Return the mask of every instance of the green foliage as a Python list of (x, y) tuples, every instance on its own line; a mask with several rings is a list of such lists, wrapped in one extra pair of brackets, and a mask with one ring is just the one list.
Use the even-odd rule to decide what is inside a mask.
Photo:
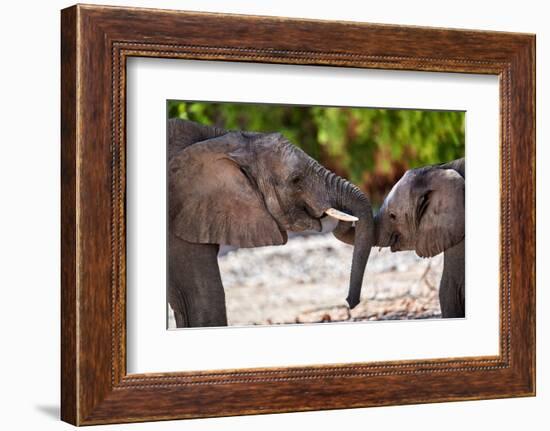
[(333, 171), (347, 178), (375, 197), (374, 201), (381, 200), (390, 187), (407, 169), (425, 165), (445, 162), (464, 156), (465, 142), (465, 112), (392, 109), (316, 107), (281, 105), (230, 103), (209, 103), (168, 101), (168, 117), (176, 117), (225, 128), (264, 132), (280, 132), (296, 145)]

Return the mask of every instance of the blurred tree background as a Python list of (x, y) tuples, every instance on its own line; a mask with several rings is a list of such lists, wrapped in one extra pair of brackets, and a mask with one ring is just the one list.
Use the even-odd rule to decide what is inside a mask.
[(168, 101), (168, 115), (228, 129), (264, 132), (280, 132), (292, 142), (329, 169), (354, 183), (367, 193), (374, 206), (379, 206), (386, 194), (407, 169), (448, 161), (465, 156), (465, 113), (456, 111), (441, 111), (359, 108), (231, 103), (213, 103)]

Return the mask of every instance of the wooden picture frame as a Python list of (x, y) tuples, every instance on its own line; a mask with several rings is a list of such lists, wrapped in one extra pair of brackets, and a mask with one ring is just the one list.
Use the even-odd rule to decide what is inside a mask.
[[(61, 21), (62, 229), (61, 419), (79, 425), (360, 407), (535, 395), (535, 35), (476, 31), (187, 12), (79, 5), (62, 10)], [(500, 226), (500, 354), (496, 356), (255, 369), (147, 374), (126, 374), (125, 269), (125, 135), (126, 59), (132, 56), (355, 67), (381, 69), (472, 73), (498, 75), (500, 84), (501, 217)]]

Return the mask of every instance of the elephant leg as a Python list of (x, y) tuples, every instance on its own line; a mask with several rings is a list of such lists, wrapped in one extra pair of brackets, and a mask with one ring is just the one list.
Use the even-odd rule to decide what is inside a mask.
[(169, 239), (168, 292), (168, 300), (174, 312), (177, 327), (194, 327), (227, 326), (227, 321), (224, 290), (218, 265), (217, 256), (219, 248), (218, 244), (200, 244), (190, 243), (171, 235)]
[(439, 290), (439, 297), (441, 310), (443, 318), (461, 318), (465, 317), (464, 284), (462, 283), (453, 283), (452, 281), (442, 278)]
[(179, 328), (185, 327), (189, 327), (189, 323), (187, 319), (187, 314), (185, 311), (185, 304), (182, 304), (177, 307), (178, 311), (174, 311), (174, 315), (176, 323), (176, 327)]
[(453, 247), (446, 250), (444, 254), (444, 267), (442, 277), (440, 284), (439, 295), (441, 309), (443, 318), (461, 318), (465, 317), (465, 280), (464, 276), (465, 272), (465, 244), (463, 240), (460, 243)]

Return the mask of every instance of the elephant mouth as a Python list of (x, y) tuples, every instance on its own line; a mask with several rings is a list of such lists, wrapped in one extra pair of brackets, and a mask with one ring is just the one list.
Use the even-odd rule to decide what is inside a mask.
[(400, 244), (401, 235), (397, 232), (393, 232), (390, 236), (389, 245), (392, 252), (399, 251), (401, 250)]
[(323, 231), (322, 230), (322, 225), (321, 220), (323, 217), (323, 213), (315, 210), (306, 204), (303, 208), (302, 217), (303, 223), (302, 221), (303, 227), (302, 225), (303, 230), (311, 230), (319, 232)]
[(314, 219), (315, 229), (318, 232), (322, 232), (323, 228), (322, 221), (321, 221), (323, 217), (316, 219)]
[(302, 217), (298, 220), (295, 220), (287, 225), (286, 230), (296, 232), (311, 231), (322, 232), (322, 226), (321, 219), (310, 217)]

